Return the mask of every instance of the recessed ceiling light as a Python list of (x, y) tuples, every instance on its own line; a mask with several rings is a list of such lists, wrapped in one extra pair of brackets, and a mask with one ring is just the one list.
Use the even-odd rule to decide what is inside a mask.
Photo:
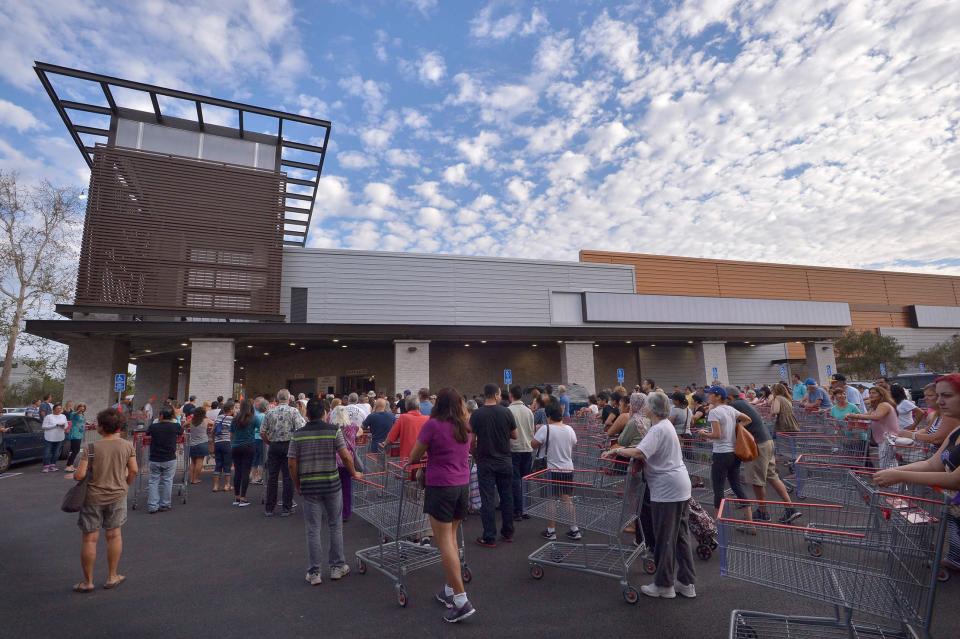
[(130, 359), (130, 361), (136, 361), (137, 359), (136, 357), (132, 357), (128, 359)]
[(303, 346), (299, 347), (299, 350), (305, 350), (305, 348), (306, 347)]
[(183, 368), (182, 364), (181, 366), (178, 366), (178, 369), (183, 369)]
[(652, 344), (649, 346), (654, 347), (656, 346), (656, 344)]
[(563, 340), (557, 340), (557, 344), (563, 344)]
[(255, 347), (252, 345), (247, 345), (246, 348), (251, 349)]
[(296, 343), (292, 342), (290, 342), (289, 345), (292, 346), (296, 346)]
[(152, 350), (148, 349), (145, 349), (144, 352), (147, 353), (152, 353)]
[(268, 356), (271, 354), (268, 352), (264, 352), (263, 354), (264, 356)]
[(347, 348), (347, 345), (342, 345), (341, 348)]
[(690, 344), (693, 344), (694, 342), (691, 340), (686, 343)]
[(332, 339), (333, 344), (334, 343), (338, 343), (339, 341), (339, 339)]
[(481, 344), (485, 344), (488, 342), (485, 340), (481, 340)]
[(184, 342), (179, 344), (181, 345), (179, 346), (185, 347), (189, 345), (188, 343)]
[(597, 343), (593, 344), (594, 347), (599, 347), (599, 344), (595, 344)]
[(626, 340), (625, 343), (628, 344), (632, 344), (632, 341), (630, 340)]
[(184, 359), (185, 358), (182, 357), (178, 358), (178, 361), (184, 361)]
[(465, 343), (464, 346), (465, 347), (469, 347), (470, 345), (469, 343)]
[(533, 347), (537, 347), (538, 345), (534, 343), (535, 344), (530, 345)]
[(242, 366), (241, 365), (240, 370), (244, 370), (246, 369)]

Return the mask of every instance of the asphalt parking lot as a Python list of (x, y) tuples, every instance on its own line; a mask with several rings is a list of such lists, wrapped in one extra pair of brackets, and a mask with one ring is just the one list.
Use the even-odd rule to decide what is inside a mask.
[[(738, 608), (807, 615), (830, 614), (828, 606), (720, 576), (719, 556), (698, 564), (697, 599), (652, 600), (642, 597), (635, 606), (624, 603), (616, 580), (550, 568), (539, 582), (530, 577), (526, 556), (540, 545), (543, 523), (534, 519), (518, 524), (516, 542), (488, 550), (471, 543), (481, 528), (477, 515), (466, 521), (467, 559), (474, 576), (467, 592), (479, 613), (453, 628), (441, 620), (442, 609), (432, 598), (442, 579), (439, 565), (412, 573), (407, 581), (410, 601), (406, 608), (398, 607), (391, 583), (379, 573), (357, 574), (356, 569), (343, 580), (312, 587), (305, 583), (305, 544), (302, 517), (265, 519), (258, 505), (262, 486), (251, 487), (252, 508), (232, 508), (232, 496), (212, 492), (208, 474), (200, 486), (191, 487), (186, 506), (175, 500), (173, 511), (149, 516), (143, 507), (131, 512), (125, 528), (121, 572), (129, 578), (119, 589), (78, 595), (70, 587), (80, 579), (77, 516), (60, 512), (59, 503), (69, 484), (61, 474), (42, 475), (38, 464), (12, 467), (14, 475), (0, 479), (0, 579), (0, 638), (61, 636), (84, 637), (272, 637), (345, 636), (367, 638), (449, 636), (454, 633), (467, 637), (580, 637), (584, 636), (727, 637), (731, 609)], [(960, 579), (956, 578), (940, 587), (932, 636), (945, 639), (960, 636), (960, 619), (954, 614), (960, 598)], [(376, 531), (356, 517), (344, 529), (346, 554), (376, 543)], [(102, 539), (95, 578), (99, 585), (105, 578), (105, 550)], [(636, 586), (649, 582), (636, 563), (630, 581)]]

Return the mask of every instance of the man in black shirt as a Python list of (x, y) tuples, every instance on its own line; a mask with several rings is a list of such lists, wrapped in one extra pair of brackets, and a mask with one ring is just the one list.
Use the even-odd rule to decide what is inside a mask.
[[(791, 498), (777, 472), (774, 454), (774, 442), (767, 427), (755, 407), (745, 400), (739, 398), (739, 392), (735, 387), (727, 386), (727, 403), (738, 411), (750, 417), (751, 422), (745, 426), (754, 439), (758, 449), (758, 455), (756, 459), (743, 465), (744, 481), (752, 486), (758, 501), (766, 501), (766, 484), (769, 483), (779, 495), (782, 502), (791, 503)], [(787, 524), (800, 517), (802, 513), (791, 507), (785, 507), (778, 523)], [(760, 506), (752, 513), (755, 520), (769, 521), (770, 517), (764, 506)]]
[(500, 405), (501, 394), (498, 385), (488, 383), (484, 388), (484, 405), (472, 413), (470, 424), (474, 437), (474, 456), (476, 460), (481, 501), (481, 515), (484, 534), (475, 541), (480, 545), (491, 548), (496, 546), (496, 499), (499, 494), (502, 525), (501, 537), (504, 542), (511, 542), (513, 535), (513, 514), (512, 477), (513, 469), (510, 440), (517, 438), (516, 423), (510, 410)]
[(599, 395), (598, 399), (603, 402), (602, 406), (601, 419), (604, 429), (609, 428), (620, 414), (619, 405), (621, 397), (620, 393), (616, 392), (610, 394), (603, 390)]
[(177, 465), (177, 439), (182, 433), (182, 427), (174, 418), (174, 410), (171, 404), (165, 404), (160, 411), (160, 419), (148, 426), (150, 477), (148, 487), (148, 512), (152, 514), (161, 511), (171, 510), (171, 497), (173, 480)]

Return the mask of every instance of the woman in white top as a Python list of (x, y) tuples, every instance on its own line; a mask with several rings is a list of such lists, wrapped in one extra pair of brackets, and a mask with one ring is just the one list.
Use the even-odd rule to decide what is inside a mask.
[[(719, 510), (724, 494), (725, 485), (728, 481), (738, 499), (748, 499), (740, 483), (741, 460), (734, 454), (737, 423), (744, 427), (752, 421), (749, 416), (724, 403), (727, 397), (727, 392), (724, 387), (717, 385), (704, 389), (708, 396), (710, 407), (707, 419), (710, 425), (710, 430), (699, 430), (698, 435), (712, 442), (713, 453), (712, 457), (711, 478), (714, 495), (714, 507)], [(746, 518), (752, 520), (752, 516), (748, 508)]]
[(55, 403), (52, 412), (43, 418), (42, 427), (44, 438), (43, 473), (56, 472), (59, 470), (55, 462), (59, 459), (66, 431), (67, 419), (63, 412), (61, 403)]
[(652, 597), (674, 598), (677, 592), (686, 597), (695, 597), (695, 575), (692, 550), (689, 539), (688, 519), (691, 484), (688, 472), (682, 457), (680, 443), (674, 424), (670, 420), (671, 402), (663, 392), (654, 392), (648, 396), (645, 411), (650, 420), (655, 423), (636, 447), (620, 452), (625, 456), (643, 460), (645, 465), (644, 474), (650, 493), (653, 526), (656, 540), (654, 556), (657, 567), (654, 583), (641, 587), (641, 592)]
[(579, 540), (583, 537), (576, 523), (576, 514), (572, 499), (572, 488), (571, 484), (574, 480), (574, 466), (572, 458), (573, 447), (577, 441), (576, 432), (568, 425), (563, 423), (563, 408), (559, 402), (554, 398), (547, 401), (544, 408), (548, 422), (537, 431), (530, 443), (538, 457), (546, 457), (547, 469), (545, 476), (548, 486), (549, 495), (556, 498), (550, 505), (548, 513), (551, 518), (546, 529), (541, 534), (543, 538), (556, 541), (556, 516), (558, 502), (562, 504), (567, 522), (572, 525), (566, 535), (570, 540)]
[(896, 383), (891, 385), (890, 389), (890, 393), (896, 405), (898, 421), (900, 429), (916, 429), (924, 419), (924, 411), (916, 406), (916, 404), (910, 399), (902, 385)]

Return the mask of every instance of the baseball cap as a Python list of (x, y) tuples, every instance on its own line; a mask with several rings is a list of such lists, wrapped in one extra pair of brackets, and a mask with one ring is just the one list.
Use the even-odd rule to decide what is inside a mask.
[(404, 396), (408, 396), (411, 395), (411, 390), (407, 389), (403, 391)]
[(708, 394), (715, 394), (721, 397), (721, 399), (726, 400), (728, 396), (726, 389), (722, 386), (718, 385), (715, 385), (704, 388), (703, 391)]
[(817, 385), (817, 382), (812, 378), (808, 377), (805, 381), (804, 383), (809, 386), (813, 386)]
[(835, 381), (842, 382), (846, 383), (846, 376), (842, 374), (838, 373), (833, 375), (833, 380)]

